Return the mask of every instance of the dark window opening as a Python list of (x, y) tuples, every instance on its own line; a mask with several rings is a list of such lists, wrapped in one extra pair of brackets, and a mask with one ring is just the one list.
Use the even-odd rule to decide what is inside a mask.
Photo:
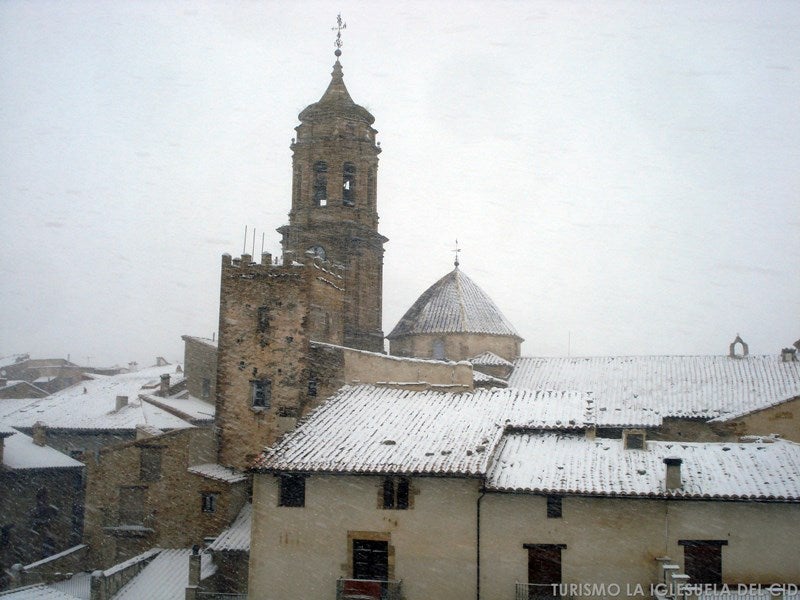
[(355, 539), (353, 542), (353, 578), (359, 580), (387, 581), (388, 577), (388, 542), (376, 540), (361, 540)]
[(207, 513), (215, 513), (216, 511), (218, 494), (214, 493), (203, 493), (202, 495), (201, 504), (202, 512)]
[(547, 496), (547, 518), (562, 518), (562, 497), (558, 496)]
[(625, 440), (625, 449), (645, 449), (645, 437), (643, 433), (626, 432), (624, 436)]
[(560, 544), (526, 544), (522, 547), (528, 550), (528, 599), (538, 599), (559, 597), (558, 585), (562, 583), (562, 570), (561, 551), (567, 546)]
[(269, 408), (271, 400), (271, 381), (268, 379), (252, 380), (252, 407)]
[(713, 584), (717, 585), (722, 584), (722, 546), (728, 543), (724, 540), (681, 540), (677, 542), (684, 547), (684, 571), (689, 577), (691, 583)]
[(202, 381), (201, 397), (204, 399), (209, 399), (211, 392), (211, 384), (209, 378), (203, 378)]
[(162, 460), (162, 449), (154, 447), (142, 447), (140, 450), (140, 479), (144, 482), (152, 482), (157, 481), (161, 478)]
[(260, 306), (258, 309), (258, 331), (263, 333), (268, 332), (269, 328), (269, 315), (267, 306)]
[(279, 506), (288, 507), (304, 507), (305, 503), (305, 476), (296, 474), (285, 474), (280, 476), (280, 489)]
[(313, 193), (314, 202), (316, 206), (327, 206), (327, 174), (328, 168), (326, 162), (320, 161), (314, 164), (314, 180)]
[(356, 167), (351, 163), (345, 163), (343, 169), (343, 204), (346, 206), (354, 206), (355, 202), (355, 185)]
[(318, 381), (315, 376), (312, 375), (309, 379), (308, 382), (307, 395), (311, 397), (316, 397), (318, 392)]
[(391, 509), (404, 510), (409, 508), (410, 504), (410, 482), (408, 478), (404, 477), (389, 477), (383, 480), (382, 489), (382, 509)]

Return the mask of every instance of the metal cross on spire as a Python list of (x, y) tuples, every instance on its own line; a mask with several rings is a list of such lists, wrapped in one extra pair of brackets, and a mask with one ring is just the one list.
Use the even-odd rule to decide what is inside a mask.
[(341, 56), (341, 48), (343, 44), (341, 37), (341, 31), (346, 28), (347, 24), (342, 21), (342, 19), (340, 12), (337, 16), (337, 26), (330, 29), (337, 32), (336, 39), (334, 43), (335, 47), (336, 47), (335, 54), (337, 57)]
[(455, 256), (454, 265), (457, 269), (458, 268), (460, 263), (458, 259), (458, 255), (461, 251), (458, 244), (458, 240), (456, 238), (455, 243), (455, 247), (453, 251)]

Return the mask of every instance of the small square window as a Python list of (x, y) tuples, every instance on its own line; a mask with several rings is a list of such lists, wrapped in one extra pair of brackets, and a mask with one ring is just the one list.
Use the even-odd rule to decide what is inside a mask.
[(558, 496), (547, 496), (547, 518), (562, 518), (562, 497)]
[(215, 513), (217, 506), (218, 494), (214, 493), (203, 493), (202, 496), (202, 503), (201, 501), (202, 512), (207, 513)]
[(280, 489), (279, 506), (288, 507), (304, 507), (305, 503), (305, 475), (293, 474), (284, 474), (280, 476)]

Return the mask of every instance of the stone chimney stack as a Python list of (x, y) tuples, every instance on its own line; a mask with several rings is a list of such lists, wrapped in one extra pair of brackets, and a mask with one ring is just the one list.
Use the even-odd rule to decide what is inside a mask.
[(32, 436), (34, 444), (42, 447), (46, 445), (46, 427), (45, 423), (41, 421), (37, 421), (33, 426), (32, 431)]
[(261, 257), (261, 265), (264, 266), (271, 266), (272, 264), (272, 257), (271, 253), (267, 252), (262, 252)]
[(124, 407), (128, 404), (128, 396), (125, 396), (121, 395), (116, 397), (115, 410), (118, 411)]
[(192, 553), (190, 557), (188, 586), (200, 586), (201, 568), (201, 556), (199, 552), (199, 546), (195, 545), (192, 549)]
[(666, 490), (679, 490), (683, 488), (681, 473), (682, 458), (668, 457), (663, 459), (663, 461), (666, 466)]
[(170, 375), (166, 373), (160, 376), (160, 382), (159, 395), (166, 398), (169, 394), (170, 382)]
[(794, 348), (782, 348), (781, 354), (782, 362), (793, 362), (797, 361), (797, 355), (796, 357), (797, 350)]

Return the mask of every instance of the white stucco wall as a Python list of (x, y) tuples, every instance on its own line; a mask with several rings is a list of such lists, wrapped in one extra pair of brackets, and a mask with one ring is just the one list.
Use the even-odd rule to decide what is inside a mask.
[(336, 578), (351, 576), (349, 560), (348, 531), (382, 533), (388, 536), (390, 548), (390, 577), (402, 580), (404, 598), (436, 598), (440, 600), (472, 598), (475, 593), (476, 535), (475, 508), (479, 485), (478, 480), (429, 477), (412, 478), (413, 507), (407, 510), (384, 510), (378, 507), (382, 478), (367, 476), (310, 476), (306, 481), (306, 502), (304, 508), (278, 507), (278, 479), (270, 475), (256, 475), (254, 479), (254, 507), (250, 562), (249, 596), (260, 600), (335, 599)]

